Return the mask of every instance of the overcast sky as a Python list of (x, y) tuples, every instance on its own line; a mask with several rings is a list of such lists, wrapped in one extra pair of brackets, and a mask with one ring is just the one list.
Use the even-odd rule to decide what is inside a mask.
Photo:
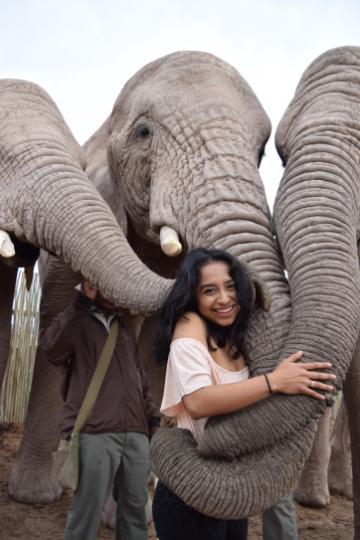
[[(232, 64), (250, 84), (272, 121), (273, 133), (294, 92), (297, 82), (307, 65), (325, 50), (342, 45), (360, 45), (360, 0), (71, 0), (0, 0), (0, 56), (1, 76), (27, 79), (40, 84), (54, 99), (78, 141), (82, 144), (98, 128), (110, 112), (114, 101), (126, 81), (144, 64), (166, 54), (180, 50), (200, 50), (212, 53)], [(261, 172), (271, 207), (282, 172), (272, 137), (267, 146)]]

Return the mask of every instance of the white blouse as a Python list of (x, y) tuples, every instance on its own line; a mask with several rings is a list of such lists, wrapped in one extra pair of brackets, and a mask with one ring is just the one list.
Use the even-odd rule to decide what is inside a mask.
[(172, 417), (176, 416), (178, 427), (190, 430), (198, 442), (202, 436), (207, 418), (203, 418), (196, 420), (189, 415), (183, 403), (182, 398), (187, 395), (204, 387), (216, 384), (227, 384), (245, 380), (250, 376), (247, 366), (238, 371), (230, 371), (217, 364), (205, 346), (198, 340), (191, 338), (179, 338), (172, 341), (167, 365), (163, 397), (160, 409), (163, 414)]

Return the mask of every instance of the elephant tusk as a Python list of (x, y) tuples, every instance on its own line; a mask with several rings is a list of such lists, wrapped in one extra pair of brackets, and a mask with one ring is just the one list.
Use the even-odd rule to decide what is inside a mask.
[(15, 254), (15, 248), (13, 243), (11, 240), (9, 235), (6, 231), (0, 230), (0, 256), (7, 258), (13, 257)]
[(167, 226), (162, 226), (160, 232), (160, 242), (162, 251), (169, 257), (173, 257), (179, 255), (182, 251), (182, 247), (180, 242), (178, 236), (177, 232), (173, 229)]

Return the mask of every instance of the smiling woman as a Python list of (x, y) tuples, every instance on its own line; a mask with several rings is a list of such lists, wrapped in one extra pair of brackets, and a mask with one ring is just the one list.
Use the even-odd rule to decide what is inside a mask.
[[(259, 290), (254, 287), (247, 267), (223, 250), (199, 248), (188, 254), (181, 267), (172, 290), (164, 304), (161, 316), (162, 329), (157, 348), (159, 360), (168, 359), (161, 413), (176, 418), (178, 427), (189, 430), (197, 443), (204, 433), (207, 417), (230, 413), (265, 399), (272, 392), (292, 394), (304, 393), (318, 399), (325, 399), (317, 390), (332, 391), (332, 386), (328, 383), (336, 378), (332, 374), (313, 372), (317, 369), (329, 368), (330, 364), (323, 362), (308, 364), (296, 363), (302, 356), (301, 350), (287, 358), (271, 373), (249, 378), (244, 341), (244, 336), (251, 313), (255, 305), (262, 307)], [(189, 539), (216, 538), (222, 540), (247, 539), (247, 519), (225, 520), (203, 514), (185, 503), (161, 482), (162, 478), (159, 474), (160, 479), (154, 495), (153, 516), (159, 540), (179, 540), (185, 536)], [(154, 462), (158, 460), (156, 443), (152, 445)], [(297, 538), (294, 522), (292, 538)]]
[(200, 314), (206, 319), (222, 326), (227, 326), (233, 324), (240, 310), (240, 306), (237, 297), (235, 282), (230, 275), (228, 266), (225, 262), (219, 261), (215, 261), (206, 265), (202, 268), (201, 277), (196, 292), (197, 303)]

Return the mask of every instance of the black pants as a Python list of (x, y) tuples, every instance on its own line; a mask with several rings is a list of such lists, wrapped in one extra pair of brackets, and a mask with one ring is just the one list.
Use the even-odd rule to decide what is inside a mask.
[(224, 520), (210, 517), (201, 513), (187, 505), (163, 484), (158, 482), (155, 492), (153, 502), (153, 517), (158, 540), (247, 540), (247, 519), (231, 520)]

